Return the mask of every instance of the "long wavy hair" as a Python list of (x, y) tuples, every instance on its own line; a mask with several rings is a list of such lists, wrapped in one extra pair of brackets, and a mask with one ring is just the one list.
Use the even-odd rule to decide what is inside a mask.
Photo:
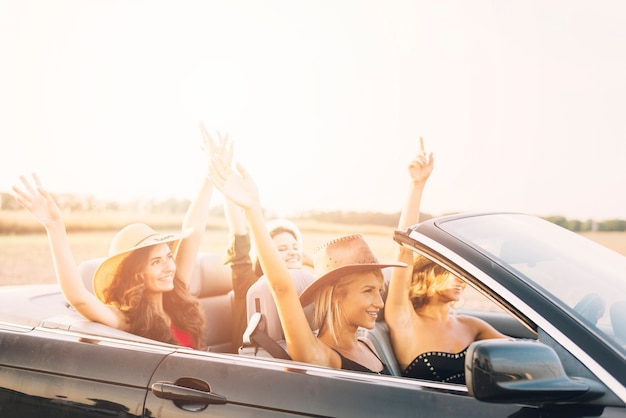
[[(346, 318), (342, 308), (341, 300), (347, 295), (347, 286), (362, 277), (362, 273), (353, 273), (342, 277), (333, 284), (326, 286), (319, 291), (314, 306), (314, 310), (312, 322), (312, 328), (320, 333), (327, 330), (337, 344), (338, 342), (337, 335), (341, 326), (346, 323)], [(384, 277), (381, 269), (372, 269), (381, 282), (384, 282)]]
[[(113, 305), (125, 313), (131, 333), (144, 337), (168, 343), (177, 344), (167, 320), (155, 310), (148, 298), (144, 297), (145, 288), (144, 281), (139, 273), (148, 260), (150, 246), (133, 251), (120, 264), (113, 280), (108, 288), (104, 290), (105, 303)], [(173, 283), (174, 287), (172, 291), (163, 293), (163, 309), (175, 326), (182, 331), (190, 333), (196, 349), (200, 344), (204, 325), (204, 316), (197, 299), (190, 294), (184, 281), (175, 273)]]
[(415, 310), (427, 304), (430, 299), (437, 293), (447, 288), (447, 283), (451, 273), (447, 270), (435, 263), (431, 263), (420, 269), (414, 268), (412, 275), (411, 283), (409, 289), (409, 298)]

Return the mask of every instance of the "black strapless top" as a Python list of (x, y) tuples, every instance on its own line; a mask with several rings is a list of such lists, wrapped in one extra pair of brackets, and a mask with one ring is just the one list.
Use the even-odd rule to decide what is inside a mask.
[[(385, 363), (381, 361), (383, 368), (381, 371), (377, 372), (370, 369), (341, 355), (342, 354), (333, 349), (341, 358), (341, 369), (355, 371), (372, 373), (384, 375), (391, 375)], [(376, 353), (364, 342), (359, 340), (362, 343), (380, 360)]]
[(450, 383), (465, 384), (465, 377), (464, 366), (467, 347), (459, 353), (451, 353), (432, 351), (423, 353), (416, 357), (403, 372), (401, 376), (405, 377)]

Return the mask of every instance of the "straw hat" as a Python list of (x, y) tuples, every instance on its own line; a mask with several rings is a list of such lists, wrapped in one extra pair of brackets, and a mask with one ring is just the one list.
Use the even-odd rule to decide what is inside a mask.
[(301, 305), (306, 306), (313, 302), (317, 293), (325, 286), (332, 284), (347, 274), (393, 266), (400, 267), (408, 267), (405, 263), (394, 261), (380, 263), (372, 252), (370, 248), (361, 235), (350, 235), (330, 241), (315, 250), (314, 257), (314, 273), (318, 278), (306, 288), (300, 295)]
[[(94, 292), (99, 299), (105, 301), (103, 290), (109, 287), (119, 266), (128, 255), (134, 250), (151, 246), (158, 244), (178, 241), (190, 235), (193, 230), (192, 227), (186, 230), (178, 233), (159, 234), (147, 225), (142, 223), (134, 223), (126, 226), (116, 234), (111, 243), (109, 249), (109, 257), (102, 262), (94, 274), (93, 281), (93, 286)], [(178, 244), (176, 242), (174, 249)]]

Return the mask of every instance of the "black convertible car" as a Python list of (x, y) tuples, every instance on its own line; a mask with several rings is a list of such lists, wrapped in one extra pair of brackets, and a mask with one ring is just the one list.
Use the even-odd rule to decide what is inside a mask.
[[(513, 339), (484, 341), (471, 344), (466, 361), (466, 386), (400, 378), (382, 314), (373, 330), (365, 332), (396, 376), (385, 376), (319, 367), (270, 356), (253, 344), (239, 354), (229, 354), (231, 297), (230, 274), (217, 254), (200, 255), (192, 287), (207, 314), (206, 352), (152, 341), (84, 320), (68, 306), (56, 285), (13, 286), (0, 288), (0, 417), (226, 417), (235, 416), (410, 417), (626, 417), (626, 257), (534, 216), (506, 213), (454, 215), (430, 220), (394, 234), (395, 241), (437, 262), (467, 282), (466, 299), (457, 305), (459, 312), (483, 318)], [(87, 283), (100, 260), (89, 260), (80, 266)]]

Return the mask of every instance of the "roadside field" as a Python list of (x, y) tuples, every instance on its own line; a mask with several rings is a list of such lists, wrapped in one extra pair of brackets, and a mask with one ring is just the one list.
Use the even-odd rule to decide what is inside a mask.
[[(31, 233), (29, 234), (0, 235), (0, 285), (8, 285), (42, 283), (52, 283), (56, 281), (47, 238), (44, 233)], [(351, 226), (308, 224), (304, 221), (301, 225), (305, 249), (311, 251), (328, 240), (344, 235), (355, 233), (362, 233), (376, 255), (381, 260), (393, 258), (395, 246), (391, 239), (393, 228)], [(109, 244), (116, 231), (97, 231), (95, 232), (73, 232), (69, 234), (70, 243), (77, 263), (92, 258), (106, 256)], [(203, 240), (201, 251), (223, 254), (228, 243), (228, 234), (227, 229), (214, 225), (208, 227)], [(591, 232), (583, 235), (626, 256), (626, 232)], [(173, 230), (166, 228), (156, 228), (160, 230)]]
[[(56, 283), (55, 275), (47, 237), (45, 233), (30, 233), (28, 234), (0, 235), (0, 285), (9, 285), (43, 283)], [(106, 256), (108, 252), (108, 246), (117, 231), (97, 231), (93, 232), (72, 232), (68, 234), (73, 253), (77, 263), (88, 259)], [(311, 251), (328, 240), (344, 235), (355, 233), (359, 233), (358, 226), (342, 227), (335, 226), (324, 231), (302, 229), (303, 239), (306, 250)], [(379, 259), (391, 259), (394, 255), (394, 245), (391, 239), (393, 229), (371, 228), (372, 232), (362, 233)], [(228, 244), (228, 232), (225, 228), (209, 227), (205, 233), (201, 247), (201, 251), (223, 254)], [(158, 231), (169, 231), (174, 229), (165, 228)]]

